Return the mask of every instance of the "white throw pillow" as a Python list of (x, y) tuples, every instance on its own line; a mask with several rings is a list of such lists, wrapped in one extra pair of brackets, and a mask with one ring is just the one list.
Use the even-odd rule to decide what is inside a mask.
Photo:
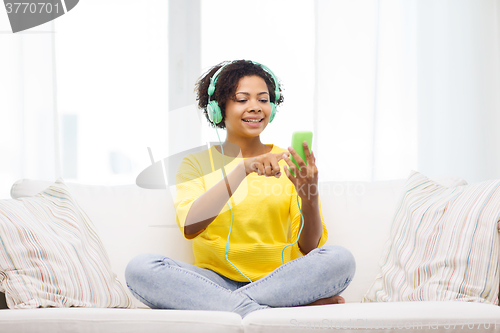
[(5, 200), (0, 200), (0, 291), (5, 292), (8, 308), (63, 307), (133, 307), (131, 299), (112, 271), (108, 256), (90, 219), (74, 199), (63, 181), (59, 179), (51, 186), (33, 197)]
[(441, 301), (450, 300), (471, 301), (498, 304), (499, 282), (499, 258), (498, 223), (500, 219), (500, 180), (494, 180), (452, 188), (448, 188), (437, 183), (417, 172), (413, 171), (407, 181), (395, 213), (389, 240), (386, 244), (380, 261), (381, 271), (363, 298), (363, 302), (396, 301)]

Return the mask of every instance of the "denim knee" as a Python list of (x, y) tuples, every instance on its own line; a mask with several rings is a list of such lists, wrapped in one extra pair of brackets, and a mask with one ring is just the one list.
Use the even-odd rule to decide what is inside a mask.
[(349, 250), (341, 246), (334, 245), (336, 246), (324, 246), (317, 249), (321, 255), (325, 256), (326, 260), (332, 263), (332, 265), (327, 265), (325, 266), (332, 270), (332, 274), (338, 275), (340, 273), (344, 274), (347, 282), (351, 282), (355, 274), (356, 268), (355, 258)]
[(129, 285), (134, 282), (141, 279), (141, 276), (144, 276), (152, 267), (152, 263), (162, 258), (160, 255), (148, 253), (144, 253), (136, 256), (128, 263), (125, 272), (125, 278), (127, 285)]

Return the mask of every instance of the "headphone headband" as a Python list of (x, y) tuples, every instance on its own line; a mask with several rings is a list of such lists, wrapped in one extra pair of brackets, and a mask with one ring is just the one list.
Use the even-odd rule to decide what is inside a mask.
[[(217, 81), (219, 76), (225, 67), (235, 62), (239, 61), (240, 60), (236, 60), (234, 61), (229, 61), (219, 68), (210, 79), (210, 84), (208, 89), (208, 93), (209, 97), (211, 97), (215, 91), (215, 85)], [(275, 101), (277, 101), (280, 97), (280, 93), (278, 81), (275, 76), (273, 72), (266, 66), (257, 62), (249, 60), (254, 64), (260, 66), (264, 71), (271, 75), (275, 85)]]

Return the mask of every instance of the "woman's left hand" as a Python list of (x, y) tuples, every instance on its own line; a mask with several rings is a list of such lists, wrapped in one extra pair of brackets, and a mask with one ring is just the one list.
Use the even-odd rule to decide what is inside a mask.
[[(318, 170), (315, 164), (315, 160), (314, 153), (310, 151), (306, 141), (303, 142), (303, 143), (307, 166), (304, 161), (292, 147), (287, 148), (298, 164), (300, 168), (300, 171), (286, 154), (283, 158), (289, 166), (285, 168), (286, 175), (293, 183), (299, 196), (301, 197), (302, 201), (313, 201), (318, 199)], [(290, 169), (294, 172), (295, 176), (291, 175)]]

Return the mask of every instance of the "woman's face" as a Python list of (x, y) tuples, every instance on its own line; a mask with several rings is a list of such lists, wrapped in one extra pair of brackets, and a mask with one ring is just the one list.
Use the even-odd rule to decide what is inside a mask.
[(240, 79), (234, 97), (226, 102), (225, 115), (225, 125), (229, 135), (229, 133), (247, 137), (251, 137), (258, 136), (265, 128), (269, 122), (271, 112), (270, 97), (267, 85), (262, 77), (256, 76), (245, 76)]

